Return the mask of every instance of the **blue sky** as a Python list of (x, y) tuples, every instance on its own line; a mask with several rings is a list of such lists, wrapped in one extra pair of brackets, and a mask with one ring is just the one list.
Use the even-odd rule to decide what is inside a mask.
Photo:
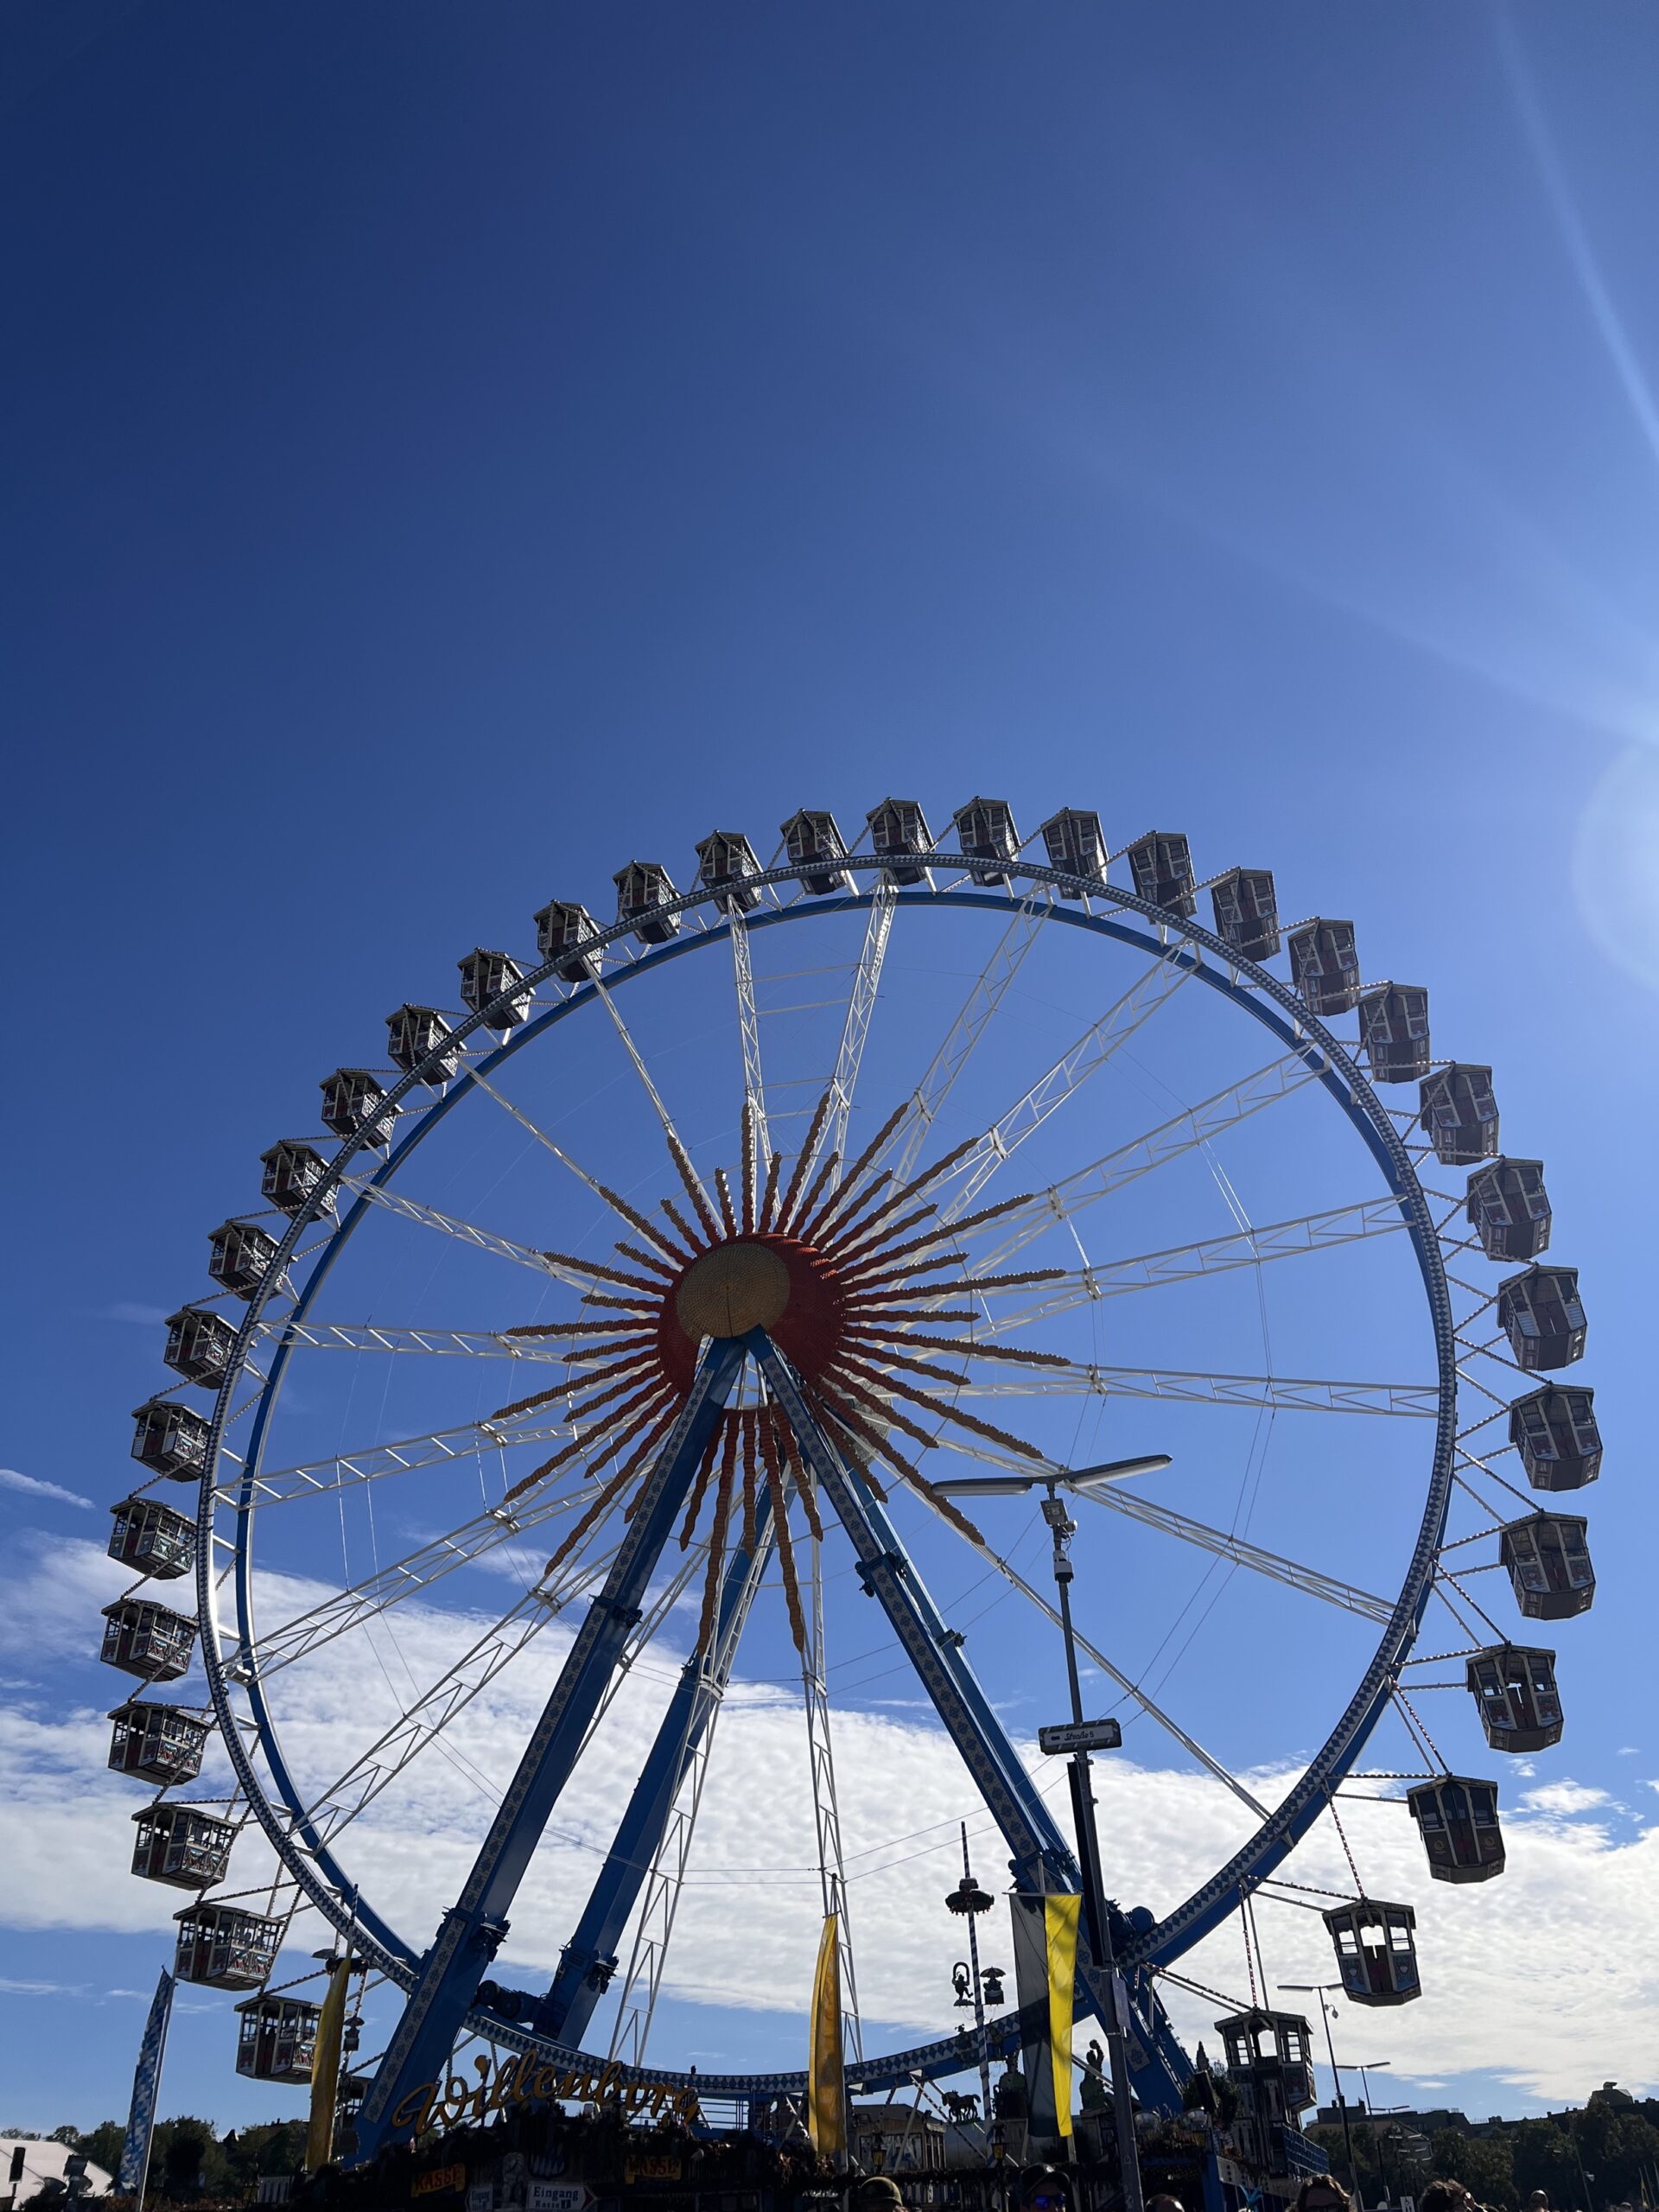
[[(404, 995), (442, 995), (471, 944), (526, 944), (531, 909), (565, 887), (602, 911), (613, 868), (642, 853), (690, 880), (693, 839), (730, 823), (762, 849), (803, 803), (854, 823), (887, 791), (918, 793), (937, 823), (976, 789), (1007, 794), (1026, 830), (1061, 804), (1097, 806), (1114, 846), (1153, 823), (1186, 830), (1203, 873), (1236, 860), (1275, 868), (1287, 912), (1352, 914), (1369, 969), (1432, 986), (1437, 1046), (1496, 1065), (1509, 1150), (1545, 1158), (1560, 1257), (1582, 1268), (1607, 1472), (1586, 1501), (1602, 1581), (1592, 1615), (1560, 1628), (1567, 1738), (1512, 1783), (1511, 1873), (1438, 1928), (1444, 1987), (1354, 2050), (1479, 2112), (1555, 2102), (1652, 2063), (1659, 1995), (1628, 1974), (1576, 2016), (1568, 2053), (1510, 2015), (1510, 1981), (1570, 1951), (1611, 1963), (1652, 1932), (1651, 1513), (1640, 1460), (1659, 925), (1654, 587), (1659, 572), (1659, 323), (1647, 220), (1659, 169), (1659, 25), (1630, 6), (1457, 10), (1432, 22), (1387, 7), (736, 10), (60, 5), (12, 10), (4, 165), (6, 725), (13, 732), (8, 931), (31, 1051), (15, 1084), (4, 1465), (15, 1592), (6, 1649), (17, 1916), (5, 1943), (14, 2121), (93, 2120), (121, 2107), (145, 1992), (165, 1954), (165, 1902), (119, 1876), (121, 1798), (99, 1782), (95, 1739), (116, 1679), (91, 1663), (105, 1507), (127, 1486), (126, 1414), (159, 1378), (157, 1317), (204, 1286), (205, 1230), (251, 1199), (257, 1152), (311, 1115), (321, 1074), (382, 1051), (381, 1016)], [(224, 2002), (181, 2017), (168, 2101), (240, 2121), (289, 2107), (232, 2075)], [(1268, 1768), (1304, 1746), (1302, 1688), (1347, 1662), (1317, 1618), (1267, 1701), (1286, 1727), (1240, 1728), (1230, 1756)], [(671, 2007), (662, 2032), (735, 2063), (798, 2034), (747, 2000)], [(1178, 1859), (1210, 1832), (1149, 1751), (1125, 1826)], [(893, 1014), (984, 957), (918, 937), (894, 957)], [(1022, 1010), (1033, 1054), (1094, 988), (1067, 965)], [(1245, 1154), (1259, 1220), (1313, 1160), (1292, 1144)], [(852, 1694), (876, 1834), (882, 1753), (903, 1713)], [(652, 1042), (702, 1071), (692, 1001), (661, 1000)], [(1393, 1351), (1394, 1305), (1351, 1285), (1342, 1320)], [(1387, 1513), (1366, 1502), (1332, 1509), (1351, 1567)], [(1220, 1642), (1192, 1689), (1225, 1732), (1228, 1651)], [(1288, 1291), (1274, 1340), (1323, 1325), (1319, 1297)], [(570, 1082), (600, 1129), (607, 1071), (594, 1056)], [(1145, 1082), (1198, 1080), (1181, 1031)]]

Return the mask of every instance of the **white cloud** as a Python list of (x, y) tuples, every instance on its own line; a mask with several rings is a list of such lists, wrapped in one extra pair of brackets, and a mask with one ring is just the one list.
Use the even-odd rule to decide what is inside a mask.
[(110, 1321), (142, 1326), (159, 1326), (167, 1319), (165, 1309), (153, 1305), (127, 1301), (116, 1301), (99, 1310), (98, 1318)]
[[(1634, 1834), (1581, 1816), (1611, 1804), (1605, 1794), (1566, 1780), (1534, 1789), (1505, 1818), (1510, 1866), (1501, 1880), (1471, 1888), (1431, 1883), (1411, 1821), (1399, 1804), (1344, 1801), (1343, 1820), (1369, 1891), (1415, 1904), (1425, 1999), (1389, 2016), (1389, 2050), (1398, 2075), (1418, 2081), (1489, 2068), (1538, 2098), (1581, 2097), (1587, 2078), (1659, 2088), (1659, 1825)], [(670, 1994), (776, 2012), (780, 2063), (796, 2063), (817, 1936), (818, 1883), (799, 1702), (781, 1688), (736, 1680), (722, 1712), (664, 1986)], [(951, 2018), (949, 1972), (960, 1935), (942, 1902), (961, 1872), (957, 1821), (968, 1817), (975, 1871), (994, 1890), (1006, 1882), (1006, 1855), (948, 1738), (905, 1712), (861, 1710), (836, 1715), (836, 1758), (861, 2006), (867, 2018), (923, 2036)], [(146, 1793), (106, 1770), (107, 1723), (92, 1708), (54, 1713), (22, 1704), (0, 1715), (0, 1859), (10, 1872), (10, 1917), (17, 1926), (166, 1930), (182, 1897), (127, 1877), (131, 1815)], [(414, 1942), (423, 1942), (458, 1888), (569, 1641), (557, 1622), (468, 1707), (448, 1760), (428, 1753), (345, 1835), (341, 1854), (374, 1904)], [(516, 1902), (504, 1966), (528, 1978), (550, 1968), (570, 1931), (677, 1675), (677, 1654), (665, 1651), (637, 1665), (599, 1727)], [(480, 1618), (410, 1605), (287, 1670), (275, 1685), (289, 1755), (302, 1787), (322, 1782), (398, 1709), (390, 1683), (429, 1679), (476, 1637)], [(1122, 1902), (1167, 1911), (1240, 1841), (1247, 1819), (1235, 1799), (1201, 1774), (1135, 1764), (1119, 1754), (1096, 1769), (1112, 1885)], [(57, 1544), (22, 1564), (2, 1630), (86, 1654), (111, 1567), (91, 1544)], [(1262, 1897), (1256, 1916), (1274, 1983), (1327, 1980), (1332, 1958), (1317, 1913)], [(1247, 1993), (1242, 1941), (1234, 1922), (1179, 1962), (1182, 1974), (1222, 1993)], [(1326, 1823), (1286, 1871), (1312, 1891), (1352, 1892), (1342, 1847)], [(1212, 2036), (1217, 2006), (1172, 1989), (1170, 2008), (1188, 2044)], [(232, 1886), (257, 1884), (269, 1867), (264, 1843), (251, 1832), (238, 1843)], [(322, 1586), (273, 1586), (263, 1618), (316, 1603)], [(1007, 1923), (999, 1912), (984, 1924), (982, 1954), (1007, 1966)], [(1049, 1764), (1039, 1775), (1064, 1823), (1063, 1773)], [(1253, 1777), (1257, 1795), (1272, 1802), (1289, 1777)], [(205, 1770), (197, 1795), (223, 1789), (222, 1765)], [(1518, 2002), (1518, 1991), (1548, 1987), (1548, 2006)]]
[(29, 1495), (41, 1497), (92, 1510), (93, 1501), (51, 1482), (30, 1476), (15, 1469), (0, 1467), (0, 1487)]

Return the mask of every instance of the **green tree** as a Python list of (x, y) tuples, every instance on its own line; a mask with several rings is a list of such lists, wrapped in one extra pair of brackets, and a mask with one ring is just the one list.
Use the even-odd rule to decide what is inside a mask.
[(1509, 2208), (1516, 2203), (1516, 2185), (1510, 2141), (1506, 2132), (1500, 2131), (1482, 2138), (1467, 2137), (1452, 2127), (1437, 2131), (1431, 2141), (1430, 2164), (1434, 2176), (1461, 2182), (1482, 2204)]
[(91, 2132), (79, 2137), (76, 2147), (93, 2163), (114, 2177), (118, 2171), (125, 2134), (124, 2126), (113, 2119), (98, 2124)]

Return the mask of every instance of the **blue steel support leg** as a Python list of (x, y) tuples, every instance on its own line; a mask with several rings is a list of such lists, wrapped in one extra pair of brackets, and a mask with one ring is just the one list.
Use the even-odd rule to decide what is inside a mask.
[(771, 1496), (764, 1493), (757, 1501), (755, 1554), (737, 1546), (726, 1569), (710, 1650), (688, 1661), (571, 1942), (564, 1949), (550, 1987), (536, 2010), (532, 2024), (537, 2032), (564, 2044), (578, 2044), (617, 1963), (615, 1949), (669, 1824), (681, 1785), (721, 1699), (757, 1579), (754, 1561), (766, 1551), (771, 1529)]
[(747, 1352), (742, 1339), (720, 1339), (708, 1345), (683, 1411), (637, 1497), (632, 1520), (602, 1591), (594, 1599), (455, 1906), (445, 1916), (356, 2121), (359, 2157), (369, 2157), (390, 2134), (407, 2133), (412, 2123), (411, 2093), (443, 2075), (457, 2034), (486, 1967), (506, 1931), (506, 1913), (559, 1795), (571, 1773), (663, 1548)]
[[(763, 1338), (755, 1356), (772, 1394), (782, 1407), (803, 1456), (853, 1543), (864, 1589), (877, 1598), (1009, 1847), (1015, 1881), (1021, 1889), (1080, 1892), (1082, 1878), (1074, 1856), (963, 1657), (959, 1636), (947, 1627), (911, 1562), (883, 1505), (849, 1469), (808, 1408), (798, 1379), (777, 1348)], [(1131, 2050), (1132, 2084), (1144, 2106), (1171, 2111), (1181, 2108), (1181, 2079), (1160, 2045), (1163, 2039), (1142, 2021)], [(1110, 1999), (1089, 1955), (1086, 1930), (1079, 1929), (1077, 1957), (1079, 2009), (1101, 2017)], [(1154, 1997), (1146, 2010), (1160, 2021), (1162, 2011)]]

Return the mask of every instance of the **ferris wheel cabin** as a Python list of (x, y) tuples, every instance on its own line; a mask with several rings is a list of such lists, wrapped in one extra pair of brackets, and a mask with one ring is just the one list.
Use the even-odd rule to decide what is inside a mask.
[(752, 880), (760, 873), (757, 859), (747, 838), (740, 833), (717, 830), (696, 845), (701, 884), (710, 893), (721, 912), (747, 913), (757, 905), (760, 894)]
[(233, 1824), (189, 1803), (162, 1803), (145, 1807), (132, 1815), (137, 1830), (131, 1870), (136, 1876), (172, 1886), (203, 1890), (225, 1878), (235, 1833)]
[(1195, 879), (1187, 838), (1180, 833), (1149, 832), (1126, 849), (1136, 895), (1165, 911), (1186, 919), (1196, 912)]
[(1478, 1233), (1485, 1257), (1497, 1261), (1532, 1261), (1548, 1248), (1553, 1216), (1545, 1188), (1541, 1160), (1499, 1158), (1471, 1174), (1467, 1189), (1466, 1219)]
[(211, 1725), (194, 1712), (134, 1698), (108, 1714), (114, 1726), (107, 1763), (109, 1769), (166, 1787), (197, 1778)]
[(175, 1972), (180, 1980), (225, 1989), (251, 1989), (261, 1987), (275, 1967), (283, 1923), (225, 1904), (199, 1902), (174, 1916), (178, 1927)]
[(1578, 1294), (1576, 1268), (1536, 1265), (1500, 1284), (1497, 1300), (1497, 1321), (1508, 1336), (1516, 1362), (1526, 1371), (1556, 1369), (1574, 1363), (1583, 1356), (1587, 1331), (1585, 1312)]
[(210, 1424), (197, 1410), (175, 1400), (158, 1397), (148, 1401), (133, 1413), (136, 1426), (130, 1454), (156, 1474), (185, 1482), (197, 1480), (204, 1465)]
[(127, 1498), (111, 1508), (113, 1523), (107, 1549), (109, 1556), (143, 1576), (166, 1580), (176, 1579), (188, 1573), (194, 1564), (196, 1525), (189, 1517), (153, 1498), (139, 1496)]
[(1351, 920), (1313, 918), (1292, 931), (1288, 941), (1293, 985), (1312, 1013), (1324, 1018), (1351, 1011), (1359, 1001), (1361, 981), (1353, 925)]
[(327, 1173), (327, 1163), (314, 1147), (302, 1142), (284, 1139), (261, 1155), (261, 1192), (266, 1202), (289, 1217), (298, 1217), (312, 1211), (315, 1197)]
[(596, 971), (591, 954), (577, 950), (599, 933), (593, 918), (580, 903), (550, 901), (534, 915), (538, 952), (542, 960), (559, 959), (554, 972), (560, 981), (574, 984), (592, 979)]
[(1593, 1391), (1588, 1388), (1550, 1384), (1514, 1402), (1510, 1410), (1509, 1436), (1522, 1459), (1530, 1485), (1537, 1491), (1562, 1491), (1577, 1490), (1599, 1478), (1603, 1448), (1593, 1410)]
[(396, 1118), (394, 1110), (386, 1105), (387, 1092), (376, 1075), (364, 1069), (340, 1068), (323, 1079), (321, 1119), (326, 1128), (345, 1141), (361, 1134), (368, 1144), (378, 1148), (389, 1143)]
[(1499, 1751), (1521, 1753), (1548, 1748), (1560, 1739), (1564, 1719), (1554, 1674), (1554, 1651), (1504, 1644), (1484, 1649), (1468, 1659), (1466, 1669), (1467, 1685), (1475, 1698), (1489, 1744)]
[(647, 945), (668, 942), (679, 930), (679, 917), (668, 911), (677, 894), (665, 868), (655, 862), (632, 861), (613, 875), (618, 895), (618, 921), (630, 925), (638, 942)]
[(235, 2008), (240, 2018), (235, 2071), (250, 2078), (286, 2083), (305, 2083), (311, 2080), (321, 2008), (307, 2001), (285, 1996), (262, 1994), (245, 2000)]
[(812, 862), (820, 864), (803, 879), (804, 889), (812, 896), (823, 896), (848, 887), (850, 877), (837, 863), (845, 857), (847, 849), (832, 813), (802, 810), (779, 826), (791, 863), (798, 868)]
[(452, 1079), (460, 1063), (460, 1047), (452, 1042), (453, 1033), (450, 1023), (438, 1009), (405, 1002), (386, 1018), (389, 1057), (404, 1073), (418, 1074), (430, 1086)]
[(477, 947), (458, 963), (461, 998), (470, 1011), (481, 1016), (484, 1028), (502, 1035), (527, 1019), (533, 995), (524, 987), (524, 970), (508, 954)]
[[(1091, 810), (1063, 809), (1042, 823), (1041, 831), (1050, 866), (1104, 888), (1107, 881), (1107, 849), (1097, 813)], [(1073, 899), (1081, 894), (1065, 889), (1060, 895)]]
[(1408, 1792), (1407, 1802), (1423, 1844), (1433, 1878), (1455, 1884), (1471, 1884), (1489, 1880), (1503, 1871), (1505, 1851), (1497, 1808), (1497, 1786), (1489, 1781), (1446, 1775), (1417, 1785)]
[(886, 881), (901, 887), (931, 881), (925, 868), (913, 864), (911, 857), (931, 849), (932, 836), (919, 804), (913, 800), (888, 798), (868, 813), (867, 819), (873, 850), (885, 863), (881, 874)]
[(1243, 957), (1259, 961), (1274, 957), (1281, 948), (1281, 931), (1274, 878), (1268, 870), (1235, 868), (1217, 880), (1211, 889), (1215, 933)]
[(1595, 1577), (1586, 1541), (1587, 1522), (1582, 1517), (1557, 1515), (1541, 1510), (1505, 1525), (1500, 1533), (1500, 1561), (1510, 1575), (1518, 1608), (1527, 1618), (1554, 1619), (1573, 1618), (1590, 1609), (1595, 1593)]
[(1390, 1083), (1419, 1080), (1428, 1073), (1431, 1063), (1427, 992), (1422, 988), (1389, 983), (1363, 992), (1358, 1001), (1361, 1039), (1374, 1081)]
[(1414, 1911), (1409, 1905), (1363, 1899), (1324, 1912), (1323, 1917), (1331, 1934), (1343, 1986), (1352, 2003), (1366, 2005), (1393, 2005), (1410, 2001), (1422, 1993), (1414, 1946)]
[(1499, 1116), (1492, 1086), (1491, 1066), (1453, 1063), (1430, 1071), (1420, 1086), (1420, 1123), (1442, 1166), (1473, 1166), (1498, 1154)]
[(210, 1233), (209, 1275), (235, 1296), (250, 1300), (277, 1258), (278, 1243), (257, 1224), (232, 1218)]
[(128, 1598), (115, 1601), (102, 1611), (106, 1625), (99, 1656), (102, 1662), (146, 1681), (163, 1681), (179, 1679), (189, 1670), (197, 1630), (196, 1620), (147, 1599)]
[(1005, 801), (976, 797), (953, 814), (953, 822), (963, 855), (982, 864), (969, 870), (973, 880), (990, 887), (1006, 881), (1006, 865), (1017, 858), (1020, 842), (1009, 805)]
[(213, 1307), (188, 1305), (168, 1318), (163, 1363), (189, 1382), (216, 1388), (229, 1368), (238, 1332), (227, 1319)]

